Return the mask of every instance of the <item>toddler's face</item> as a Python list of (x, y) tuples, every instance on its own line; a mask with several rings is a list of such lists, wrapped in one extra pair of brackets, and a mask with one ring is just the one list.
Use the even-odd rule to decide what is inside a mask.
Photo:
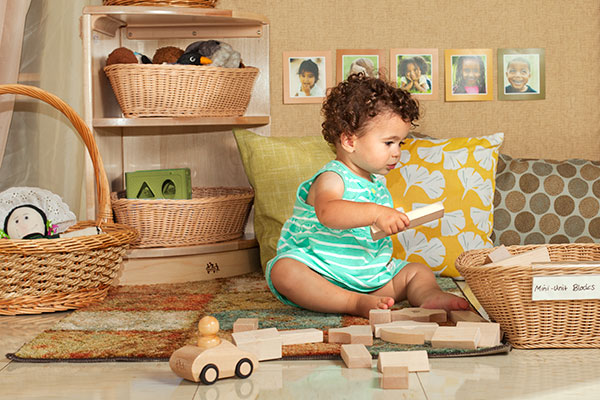
[(514, 61), (509, 63), (506, 73), (507, 78), (511, 86), (512, 86), (518, 91), (526, 91), (526, 86), (530, 77), (530, 73), (529, 66), (524, 62), (518, 61)]
[(463, 81), (465, 86), (477, 86), (482, 73), (480, 66), (480, 64), (477, 60), (473, 59), (465, 59), (463, 62), (462, 75)]
[(417, 80), (421, 77), (421, 72), (419, 68), (416, 64), (411, 63), (407, 65), (407, 70), (406, 75), (408, 79), (413, 80)]
[(302, 88), (305, 92), (307, 88), (309, 92), (316, 82), (315, 76), (312, 72), (306, 71), (302, 71), (299, 75), (300, 83), (301, 81)]

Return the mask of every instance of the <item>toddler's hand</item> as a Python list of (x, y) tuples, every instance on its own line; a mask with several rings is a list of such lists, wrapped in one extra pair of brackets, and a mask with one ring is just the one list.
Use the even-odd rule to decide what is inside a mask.
[(392, 235), (405, 230), (410, 222), (406, 214), (389, 207), (380, 206), (378, 211), (379, 213), (375, 221), (374, 225), (378, 228), (383, 231), (388, 235)]

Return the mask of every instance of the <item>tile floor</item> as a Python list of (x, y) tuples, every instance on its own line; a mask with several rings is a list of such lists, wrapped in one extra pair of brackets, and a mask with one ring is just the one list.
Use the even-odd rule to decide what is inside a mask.
[(67, 314), (63, 312), (36, 316), (0, 316), (0, 399), (109, 399), (113, 400), (128, 399), (194, 399), (287, 399), (462, 399), (600, 399), (600, 349), (566, 350), (514, 350), (508, 355), (430, 360), (431, 372), (410, 374), (409, 390), (383, 390), (379, 388), (379, 374), (374, 360), (372, 369), (347, 369), (341, 360), (323, 361), (266, 361), (246, 380), (231, 378), (218, 381), (213, 386), (204, 386), (183, 380), (172, 373), (167, 363), (62, 363), (42, 364), (9, 362), (4, 356), (7, 352), (14, 352), (23, 344)]

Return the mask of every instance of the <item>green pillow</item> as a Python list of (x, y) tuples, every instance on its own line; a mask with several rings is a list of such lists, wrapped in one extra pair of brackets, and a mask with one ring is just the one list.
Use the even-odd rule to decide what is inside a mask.
[(255, 191), (254, 206), (255, 210), (254, 221), (254, 228), (260, 249), (261, 263), (264, 271), (267, 262), (275, 256), (281, 229), (285, 221), (291, 216), (298, 187), (302, 182), (310, 178), (326, 163), (335, 158), (335, 154), (327, 142), (320, 136), (292, 137), (271, 137), (261, 136), (249, 130), (233, 130), (240, 153), (243, 165), (249, 181)]

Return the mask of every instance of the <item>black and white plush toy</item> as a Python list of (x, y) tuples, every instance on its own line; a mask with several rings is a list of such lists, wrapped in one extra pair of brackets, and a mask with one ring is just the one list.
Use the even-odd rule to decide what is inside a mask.
[(191, 44), (184, 50), (184, 55), (193, 53), (202, 57), (206, 57), (212, 61), (211, 66), (230, 68), (240, 68), (241, 58), (240, 53), (236, 51), (227, 43), (215, 40), (208, 40), (206, 41), (198, 41)]

